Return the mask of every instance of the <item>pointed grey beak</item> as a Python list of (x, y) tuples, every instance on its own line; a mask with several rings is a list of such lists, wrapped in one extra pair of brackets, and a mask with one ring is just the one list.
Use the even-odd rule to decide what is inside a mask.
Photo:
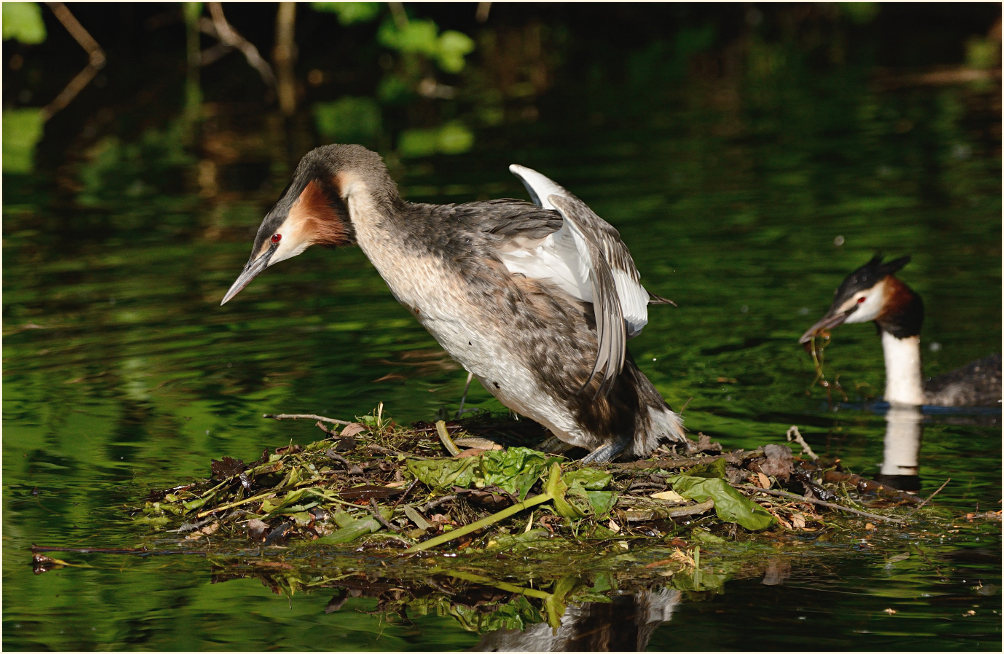
[(856, 305), (849, 310), (834, 314), (828, 314), (819, 320), (802, 335), (799, 340), (800, 345), (808, 342), (822, 331), (828, 329), (835, 327), (843, 323), (856, 308)]
[(250, 260), (224, 296), (221, 302), (221, 306), (225, 304), (242, 290), (249, 283), (268, 266), (269, 261), (276, 248), (272, 246), (256, 259)]

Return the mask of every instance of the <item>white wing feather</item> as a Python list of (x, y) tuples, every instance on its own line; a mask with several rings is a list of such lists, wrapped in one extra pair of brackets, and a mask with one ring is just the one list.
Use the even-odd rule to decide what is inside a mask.
[[(551, 281), (577, 299), (588, 302), (593, 301), (589, 270), (592, 266), (585, 237), (567, 216), (562, 227), (546, 238), (536, 247), (530, 250), (522, 249), (502, 254), (502, 261), (511, 272), (517, 272), (532, 278)], [(626, 271), (611, 266), (628, 336), (636, 336), (647, 323), (648, 291)], [(550, 195), (571, 196), (565, 189), (539, 172), (513, 163), (509, 170), (523, 181), (535, 204), (545, 209), (558, 210), (549, 199)], [(602, 243), (598, 245), (602, 251), (609, 251)]]

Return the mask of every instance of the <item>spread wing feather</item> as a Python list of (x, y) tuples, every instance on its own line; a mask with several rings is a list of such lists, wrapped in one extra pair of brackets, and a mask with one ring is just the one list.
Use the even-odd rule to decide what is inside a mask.
[(594, 212), (581, 200), (542, 174), (523, 166), (513, 165), (509, 169), (522, 180), (534, 202), (543, 209), (553, 209), (559, 212), (563, 220), (561, 227), (531, 248), (515, 249), (502, 255), (503, 261), (510, 271), (541, 279), (548, 279), (576, 298), (593, 304), (598, 343), (597, 357), (587, 383), (603, 371), (598, 393), (606, 393), (623, 368), (627, 338), (638, 334), (647, 322), (647, 304), (658, 297), (649, 294), (639, 283), (640, 275), (626, 246), (621, 239), (618, 231)]
[(605, 394), (622, 370), (625, 358), (627, 336), (617, 281), (606, 257), (602, 245), (581, 230), (576, 220), (585, 211), (595, 216), (585, 204), (575, 197), (551, 195), (548, 199), (564, 217), (578, 248), (586, 253), (593, 298), (593, 307), (596, 324), (598, 344), (596, 359), (592, 370), (584, 385), (588, 384), (597, 374), (603, 373), (596, 394)]

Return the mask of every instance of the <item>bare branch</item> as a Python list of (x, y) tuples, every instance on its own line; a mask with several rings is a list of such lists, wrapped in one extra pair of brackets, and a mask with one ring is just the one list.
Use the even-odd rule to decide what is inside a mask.
[(294, 38), (296, 6), (295, 2), (280, 2), (276, 19), (276, 44), (274, 48), (273, 55), (277, 73), (277, 89), (280, 108), (283, 114), (288, 116), (293, 114), (296, 104), (294, 65), (297, 52)]
[(800, 445), (804, 453), (814, 462), (818, 461), (818, 456), (814, 453), (809, 445), (804, 440), (797, 426), (793, 425), (788, 430), (786, 434), (786, 439), (790, 442), (794, 442)]
[(93, 79), (106, 62), (106, 56), (103, 50), (97, 42), (72, 14), (65, 4), (58, 2), (47, 3), (53, 13), (68, 32), (84, 50), (88, 55), (88, 63), (64, 88), (51, 102), (42, 109), (43, 120), (47, 120), (70, 104), (73, 100)]
[(352, 422), (330, 418), (314, 414), (263, 414), (263, 418), (269, 418), (277, 420), (298, 419), (305, 419), (316, 420), (341, 425), (348, 425)]
[(878, 514), (871, 513), (814, 498), (804, 497), (796, 494), (778, 490), (765, 489), (746, 484), (734, 486), (748, 491), (766, 494), (793, 500), (822, 506), (859, 515), (873, 519), (901, 524), (905, 523), (905, 520), (883, 516)]
[(261, 56), (257, 48), (234, 29), (225, 18), (221, 2), (207, 3), (212, 19), (212, 27), (215, 33), (213, 35), (226, 45), (239, 50), (244, 56), (247, 61), (259, 74), (264, 82), (270, 87), (276, 87), (276, 79), (269, 64)]

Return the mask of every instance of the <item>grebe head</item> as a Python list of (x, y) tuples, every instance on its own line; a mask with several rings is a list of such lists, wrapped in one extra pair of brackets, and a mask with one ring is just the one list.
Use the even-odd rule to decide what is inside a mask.
[(291, 182), (261, 223), (254, 241), (250, 260), (220, 302), (224, 305), (267, 267), (301, 253), (312, 245), (338, 246), (354, 244), (355, 236), (348, 199), (355, 192), (365, 193), (376, 203), (382, 205), (398, 201), (397, 191), (379, 155), (360, 146), (335, 144), (317, 148), (307, 153), (299, 162)]
[(834, 299), (827, 313), (801, 336), (799, 342), (804, 344), (823, 331), (845, 323), (857, 323), (877, 321), (881, 329), (899, 337), (919, 334), (923, 311), (920, 298), (893, 274), (910, 261), (910, 257), (906, 256), (884, 263), (881, 255), (875, 255), (870, 261), (847, 276), (836, 291)]

